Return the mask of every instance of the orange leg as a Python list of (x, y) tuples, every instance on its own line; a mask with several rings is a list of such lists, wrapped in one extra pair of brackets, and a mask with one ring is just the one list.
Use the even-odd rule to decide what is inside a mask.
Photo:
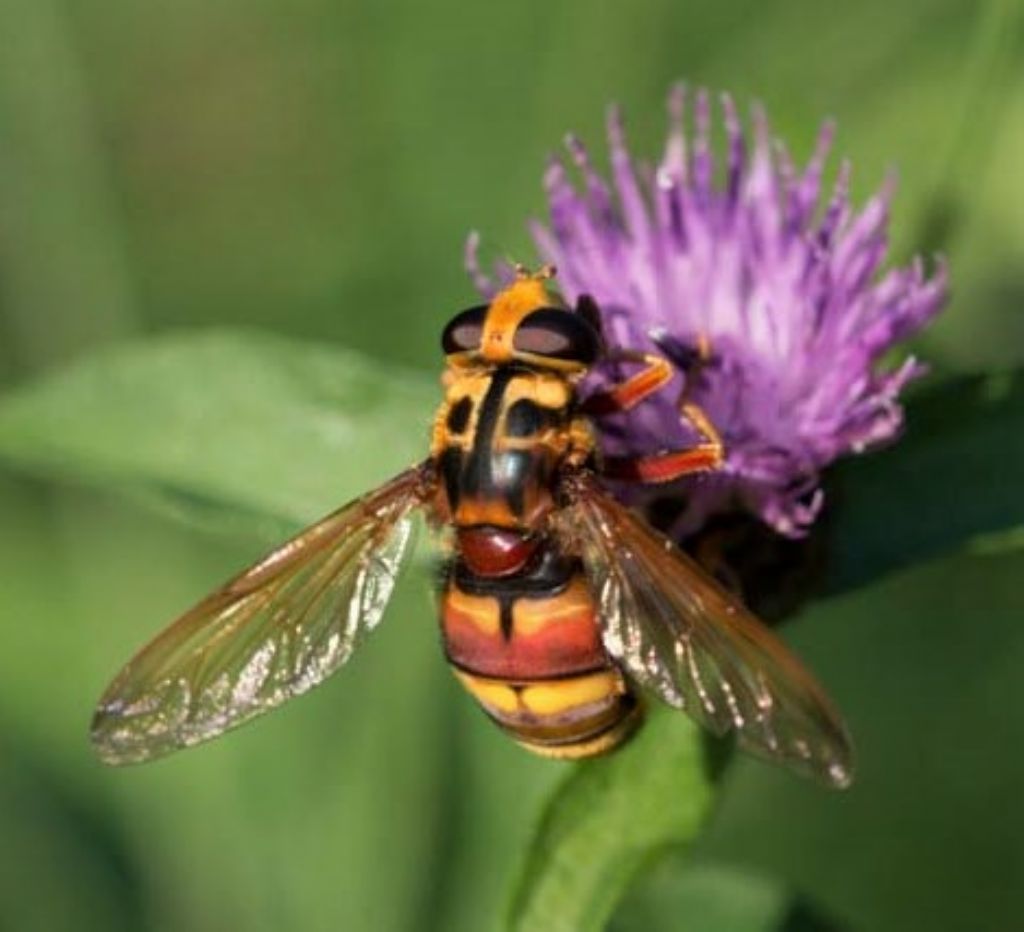
[[(687, 399), (690, 379), (679, 400), (679, 412), (702, 436), (705, 441), (691, 448), (635, 457), (604, 457), (602, 472), (608, 478), (653, 484), (671, 482), (688, 474), (719, 468), (724, 460), (724, 446), (718, 431), (701, 408)], [(584, 413), (595, 417), (628, 410), (666, 384), (671, 379), (672, 369), (668, 362), (652, 354), (624, 353), (621, 358), (648, 363), (646, 368), (620, 384), (589, 397), (583, 406)], [(710, 358), (710, 349), (705, 339), (700, 338), (698, 367)]]
[(602, 474), (612, 479), (654, 484), (670, 482), (692, 473), (712, 470), (720, 467), (724, 459), (724, 447), (720, 436), (703, 411), (696, 404), (685, 402), (681, 405), (681, 413), (705, 438), (704, 442), (690, 448), (634, 457), (605, 457), (603, 461)]
[(667, 360), (655, 355), (625, 350), (615, 353), (614, 360), (620, 361), (644, 363), (645, 367), (637, 373), (622, 382), (588, 397), (582, 404), (582, 413), (595, 418), (630, 410), (638, 403), (663, 387), (671, 380), (673, 373), (671, 364)]

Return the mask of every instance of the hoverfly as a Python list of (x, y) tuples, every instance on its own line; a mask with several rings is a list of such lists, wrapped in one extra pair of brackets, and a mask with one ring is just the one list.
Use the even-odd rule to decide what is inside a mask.
[[(852, 779), (851, 749), (845, 728), (821, 688), (788, 650), (729, 593), (672, 543), (610, 494), (608, 480), (659, 483), (718, 467), (724, 450), (714, 426), (698, 407), (682, 399), (679, 412), (703, 439), (691, 448), (631, 458), (601, 456), (596, 440), (600, 419), (632, 408), (667, 386), (674, 370), (659, 356), (606, 348), (596, 305), (585, 297), (571, 310), (547, 289), (552, 269), (533, 275), (519, 268), (516, 279), (490, 302), (459, 313), (443, 331), (445, 397), (435, 417), (428, 459), (311, 526), (200, 602), (149, 643), (126, 665), (103, 694), (92, 722), (92, 741), (102, 760), (115, 765), (143, 761), (210, 739), (310, 689), (340, 668), (381, 618), (406, 555), (416, 512), (450, 533), (450, 554), (441, 584), (440, 611), (444, 650), (455, 675), (492, 720), (523, 746), (541, 755), (566, 759), (602, 755), (622, 743), (642, 719), (641, 690), (651, 692), (719, 735), (733, 731), (746, 749), (841, 788)], [(639, 366), (634, 374), (582, 398), (581, 379), (603, 359)]]

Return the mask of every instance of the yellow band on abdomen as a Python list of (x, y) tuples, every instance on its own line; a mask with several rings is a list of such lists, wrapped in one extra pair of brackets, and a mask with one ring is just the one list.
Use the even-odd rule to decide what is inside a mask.
[(546, 756), (573, 758), (591, 756), (605, 752), (618, 744), (630, 733), (637, 718), (638, 703), (618, 670), (609, 667), (598, 671), (565, 678), (514, 683), (481, 677), (453, 668), (456, 676), (490, 716), (526, 748)]

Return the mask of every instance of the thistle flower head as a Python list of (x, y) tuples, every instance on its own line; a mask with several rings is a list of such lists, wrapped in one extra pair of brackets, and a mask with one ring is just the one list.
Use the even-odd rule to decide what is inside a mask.
[[(888, 182), (859, 209), (850, 202), (848, 162), (840, 164), (829, 194), (823, 190), (823, 175), (833, 136), (832, 124), (824, 124), (808, 163), (798, 171), (784, 147), (773, 140), (765, 113), (755, 106), (749, 137), (729, 96), (720, 98), (726, 145), (721, 157), (711, 147), (712, 110), (706, 90), (695, 95), (692, 136), (685, 129), (686, 92), (679, 86), (669, 96), (670, 127), (663, 157), (652, 170), (636, 163), (628, 150), (621, 115), (613, 108), (608, 119), (611, 183), (595, 169), (583, 144), (572, 136), (567, 140), (568, 162), (579, 174), (575, 183), (565, 160), (553, 158), (544, 177), (551, 219), (531, 227), (541, 257), (558, 268), (559, 284), (569, 302), (589, 294), (601, 308), (608, 344), (659, 353), (676, 362), (689, 399), (702, 407), (725, 439), (726, 463), (722, 470), (688, 482), (678, 534), (695, 532), (715, 513), (750, 511), (779, 532), (796, 537), (808, 529), (821, 508), (820, 472), (839, 456), (860, 452), (897, 436), (902, 424), (901, 389), (923, 370), (913, 358), (888, 368), (881, 360), (895, 344), (921, 328), (943, 306), (947, 276), (941, 263), (930, 278), (918, 259), (906, 267), (884, 269), (892, 184)], [(603, 429), (601, 442), (608, 453), (639, 453), (689, 445), (695, 438), (678, 414), (678, 392), (665, 391)], [(468, 265), (485, 292), (492, 284), (479, 269), (472, 240)], [(703, 344), (711, 348), (706, 363), (693, 366)]]

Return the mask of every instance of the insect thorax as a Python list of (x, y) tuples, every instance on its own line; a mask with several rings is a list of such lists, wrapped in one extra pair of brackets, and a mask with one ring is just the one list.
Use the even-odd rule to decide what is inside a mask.
[(574, 446), (572, 426), (577, 394), (571, 381), (558, 374), (512, 365), (474, 370), (449, 370), (446, 395), (435, 424), (433, 450), (443, 482), (444, 508), (453, 524), (460, 527), (484, 525), (530, 531), (553, 506), (553, 483), (558, 466)]

